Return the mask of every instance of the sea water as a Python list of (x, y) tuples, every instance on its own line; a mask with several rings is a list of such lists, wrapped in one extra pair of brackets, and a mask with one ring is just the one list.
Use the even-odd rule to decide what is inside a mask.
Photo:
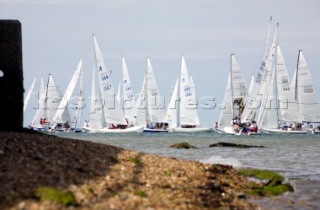
[[(165, 156), (180, 158), (181, 159), (194, 160), (206, 163), (214, 163), (231, 165), (236, 168), (245, 167), (251, 167), (261, 169), (274, 170), (286, 177), (286, 181), (290, 182), (295, 189), (295, 193), (287, 193), (281, 196), (270, 199), (265, 198), (257, 201), (264, 209), (320, 209), (320, 135), (304, 134), (279, 134), (259, 135), (245, 136), (225, 135), (212, 132), (204, 132), (202, 133), (151, 133), (117, 134), (101, 134), (79, 133), (57, 133), (58, 136), (102, 143), (116, 146), (127, 149)], [(263, 148), (246, 148), (209, 147), (209, 145), (219, 142), (226, 142), (259, 146), (263, 146)], [(199, 148), (187, 150), (170, 148), (169, 145), (180, 142), (187, 142)]]

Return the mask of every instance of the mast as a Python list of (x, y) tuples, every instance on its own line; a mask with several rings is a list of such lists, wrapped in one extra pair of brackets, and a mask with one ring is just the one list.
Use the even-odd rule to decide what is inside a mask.
[(178, 102), (177, 109), (177, 116), (176, 114), (177, 120), (177, 127), (178, 127), (182, 126), (180, 124), (180, 114), (181, 98), (180, 92), (181, 80), (181, 76), (182, 64), (183, 54), (181, 54), (181, 60), (180, 69), (180, 73), (178, 77), (178, 88), (177, 93), (178, 99), (177, 97)]
[(231, 92), (230, 90), (231, 94), (231, 105), (232, 119), (234, 116), (234, 103), (233, 105), (234, 101), (233, 102), (234, 98), (233, 86), (233, 82), (232, 67), (233, 69), (232, 61), (234, 54), (231, 54), (230, 59), (230, 88)]
[(45, 106), (44, 108), (45, 110), (44, 114), (45, 113), (44, 119), (45, 118), (47, 118), (48, 114), (48, 97), (49, 83), (51, 75), (49, 72), (49, 74), (47, 84), (46, 90), (44, 91), (46, 91), (45, 94), (45, 99), (44, 97), (45, 103), (44, 102)]
[(78, 110), (77, 115), (76, 122), (74, 123), (76, 123), (75, 127), (77, 128), (80, 123), (81, 123), (83, 103), (84, 99), (83, 84), (83, 66), (82, 64), (80, 72), (79, 85), (79, 96), (78, 101), (79, 99), (78, 103), (77, 108), (78, 106), (77, 112)]
[(145, 106), (146, 110), (146, 127), (148, 127), (149, 110), (148, 103), (148, 63), (149, 57), (147, 57), (147, 61), (146, 76), (145, 78), (144, 93)]
[[(279, 106), (280, 108), (278, 97), (278, 89), (277, 84), (278, 86), (277, 73), (277, 67), (278, 57), (277, 59), (278, 53), (278, 43), (276, 43), (275, 48), (276, 46), (275, 55), (275, 59), (274, 64), (275, 62), (274, 77), (274, 81), (275, 85), (274, 86), (275, 96), (275, 100), (276, 108), (275, 106), (276, 112), (276, 114), (278, 123), (278, 125), (280, 121), (279, 120)], [(279, 25), (278, 22), (277, 25)]]
[(298, 107), (299, 106), (298, 99), (298, 90), (297, 92), (298, 88), (298, 77), (299, 63), (300, 55), (302, 50), (299, 50), (298, 55), (297, 63), (296, 72), (296, 76), (295, 80), (296, 78), (295, 87), (295, 99), (297, 103)]

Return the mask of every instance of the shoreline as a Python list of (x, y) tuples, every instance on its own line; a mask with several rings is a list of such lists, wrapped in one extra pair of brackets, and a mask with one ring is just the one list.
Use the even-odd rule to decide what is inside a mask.
[(73, 208), (82, 209), (144, 209), (148, 208), (161, 209), (214, 209), (218, 208), (227, 209), (233, 208), (240, 209), (259, 209), (258, 205), (248, 201), (261, 197), (252, 196), (244, 193), (251, 189), (252, 183), (245, 177), (240, 175), (239, 171), (229, 166), (205, 164), (198, 162), (142, 153), (108, 145), (81, 140), (70, 139), (34, 132), (0, 132), (0, 187), (0, 209), (61, 209), (68, 208), (60, 203), (43, 200), (38, 190), (45, 187), (63, 192), (69, 191), (73, 194), (76, 204)]

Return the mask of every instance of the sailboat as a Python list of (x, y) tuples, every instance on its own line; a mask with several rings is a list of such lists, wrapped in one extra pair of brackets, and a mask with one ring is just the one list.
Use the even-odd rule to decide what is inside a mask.
[[(58, 109), (58, 108), (63, 96), (59, 88), (55, 83), (51, 74), (49, 74), (47, 85), (45, 90), (42, 82), (41, 84), (39, 94), (39, 102), (38, 100), (39, 105), (32, 122), (30, 126), (31, 129), (36, 130), (40, 130), (42, 131), (48, 129), (49, 125), (53, 123), (53, 119)], [(64, 109), (59, 119), (56, 123), (61, 123), (70, 122), (70, 114), (68, 110), (69, 109)], [(45, 119), (45, 124), (41, 123), (40, 121), (41, 119)]]
[(101, 102), (101, 97), (96, 97), (95, 84), (95, 79), (96, 71), (94, 67), (92, 74), (92, 83), (91, 96), (90, 105), (89, 122), (86, 122), (82, 129), (83, 130), (87, 132), (96, 132), (106, 126), (104, 117), (102, 101)]
[[(270, 50), (266, 60), (263, 77), (261, 77), (260, 85), (257, 97), (259, 100), (260, 109), (258, 119), (258, 121), (257, 119), (259, 131), (261, 129), (263, 125), (266, 122), (267, 118), (269, 123), (264, 125), (268, 127), (273, 127), (278, 126), (278, 122), (275, 122), (277, 108), (276, 110), (276, 104), (274, 104), (275, 100), (273, 92), (274, 92), (273, 87), (274, 87), (272, 82), (274, 77), (275, 66), (274, 62), (277, 50), (277, 33), (279, 24), (277, 24), (277, 25)], [(269, 108), (272, 107), (273, 109)]]
[[(275, 64), (268, 96), (267, 103), (267, 107), (261, 111), (264, 115), (261, 124), (261, 130), (271, 133), (303, 134), (307, 132), (297, 125), (301, 125), (302, 121), (301, 115), (296, 102), (295, 97), (295, 88), (290, 87), (290, 82), (285, 61), (279, 46), (277, 46), (276, 54), (275, 59)], [(286, 123), (286, 125), (292, 124), (292, 128), (288, 129), (283, 129), (279, 127), (281, 123)]]
[(299, 52), (296, 73), (296, 81), (295, 85), (296, 93), (295, 97), (298, 105), (298, 107), (302, 116), (302, 121), (304, 122), (313, 123), (313, 127), (310, 132), (315, 133), (315, 123), (320, 122), (320, 106), (319, 101), (309, 69), (305, 58), (301, 49)]
[[(248, 95), (245, 99), (244, 104), (245, 106), (243, 111), (241, 115), (241, 123), (251, 122), (255, 119), (256, 115), (257, 108), (259, 108), (261, 104), (262, 98), (266, 88), (266, 82), (270, 80), (271, 76), (271, 69), (267, 66), (269, 65), (268, 60), (270, 52), (270, 47), (269, 40), (270, 32), (272, 17), (270, 19), (268, 31), (267, 39), (265, 47), (265, 52), (259, 69), (255, 77), (255, 81), (253, 85), (252, 89)], [(276, 36), (278, 25), (277, 26), (274, 38), (276, 38)]]
[(168, 132), (168, 126), (166, 122), (164, 122), (164, 111), (163, 113), (164, 105), (162, 99), (159, 93), (158, 88), (150, 58), (148, 56), (147, 61), (147, 67), (145, 76), (141, 92), (140, 91), (139, 97), (137, 101), (137, 116), (136, 125), (143, 126), (144, 128), (144, 132)]
[(215, 129), (219, 132), (230, 134), (234, 134), (235, 130), (232, 124), (234, 117), (240, 117), (242, 113), (243, 109), (243, 102), (245, 98), (248, 94), (248, 92), (245, 85), (245, 81), (242, 74), (240, 67), (236, 59), (234, 54), (231, 54), (230, 59), (230, 66), (231, 66), (229, 74), (226, 88), (221, 109), (220, 108), (220, 113), (218, 123), (218, 127)]
[(98, 80), (101, 97), (102, 102), (103, 106), (104, 119), (107, 127), (98, 130), (98, 132), (109, 133), (120, 133), (139, 132), (143, 132), (143, 127), (136, 126), (128, 127), (128, 122), (127, 122), (120, 106), (115, 96), (115, 92), (111, 81), (110, 72), (106, 68), (102, 55), (102, 54), (95, 36), (93, 36), (95, 54), (95, 58), (98, 75)]
[(135, 101), (134, 94), (132, 86), (127, 67), (124, 56), (122, 56), (122, 77), (121, 86), (118, 87), (121, 87), (122, 85), (123, 95), (123, 108), (125, 117), (128, 121), (129, 125), (134, 125), (136, 121), (137, 113), (136, 103)]
[[(54, 116), (51, 122), (50, 126), (52, 130), (57, 131), (69, 131), (71, 127), (74, 127), (74, 125), (68, 125), (71, 124), (71, 121), (62, 121), (62, 118), (63, 114), (67, 109), (68, 104), (73, 93), (79, 77), (82, 71), (83, 65), (82, 59), (80, 59), (80, 61), (74, 73), (62, 99)], [(65, 122), (65, 126), (64, 126), (61, 124)]]
[(177, 78), (176, 82), (173, 89), (171, 93), (170, 99), (167, 110), (165, 118), (165, 121), (168, 122), (169, 127), (170, 129), (179, 127), (178, 126), (178, 114), (177, 110), (179, 105), (178, 102), (178, 94), (179, 82), (179, 78)]
[(82, 131), (80, 127), (82, 119), (82, 116), (83, 110), (85, 106), (85, 100), (83, 88), (83, 68), (81, 68), (79, 78), (79, 87), (77, 99), (77, 103), (73, 105), (75, 105), (75, 111), (74, 116), (71, 122), (74, 126), (70, 129), (74, 132), (80, 132)]
[(41, 124), (41, 120), (45, 115), (45, 102), (44, 97), (45, 99), (45, 93), (46, 91), (44, 85), (43, 78), (41, 78), (40, 83), (40, 85), (38, 93), (38, 106), (36, 112), (30, 125), (29, 126), (30, 129), (37, 130), (45, 130), (45, 126)]
[[(182, 54), (181, 61), (180, 78), (178, 79), (179, 83), (177, 87), (176, 95), (172, 94), (170, 101), (178, 101), (178, 105), (177, 109), (175, 109), (177, 113), (175, 115), (177, 118), (177, 127), (171, 127), (174, 132), (198, 132), (211, 131), (211, 128), (201, 128), (197, 112), (197, 104), (195, 96), (195, 89), (194, 84), (192, 78), (190, 79), (187, 68), (185, 60)], [(172, 114), (169, 113), (169, 115), (174, 115)], [(168, 116), (168, 112), (167, 115)]]

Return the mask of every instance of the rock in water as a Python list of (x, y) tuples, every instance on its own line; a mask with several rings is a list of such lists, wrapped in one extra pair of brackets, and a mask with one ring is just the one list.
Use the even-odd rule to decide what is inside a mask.
[(247, 145), (241, 144), (237, 144), (226, 142), (217, 142), (219, 143), (212, 144), (208, 147), (225, 147), (240, 148), (264, 148), (264, 146)]
[(196, 148), (195, 146), (188, 144), (190, 143), (185, 142), (181, 142), (176, 144), (170, 145), (171, 148), (184, 149), (196, 149)]

